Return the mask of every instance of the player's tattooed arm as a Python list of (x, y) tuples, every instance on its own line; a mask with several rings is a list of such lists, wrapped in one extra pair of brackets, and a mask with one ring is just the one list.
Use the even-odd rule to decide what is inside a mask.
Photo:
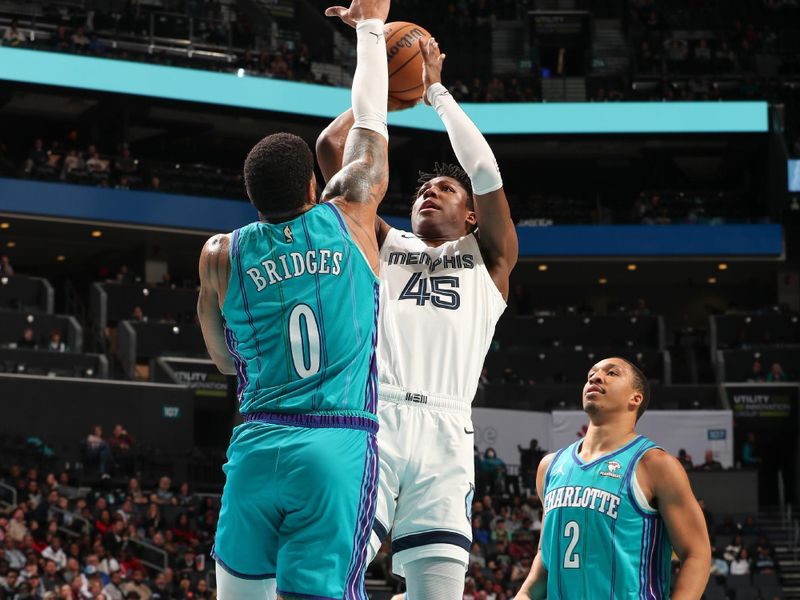
[[(542, 561), (542, 539), (541, 531), (543, 531), (544, 520), (547, 516), (543, 514), (538, 550), (531, 567), (530, 572), (517, 594), (514, 600), (545, 600), (547, 593), (547, 578), (548, 574)], [(537, 470), (536, 484), (538, 497), (543, 503), (544, 493), (544, 480), (548, 469), (555, 455), (551, 453), (547, 455), (541, 460)]]
[(709, 577), (709, 567), (711, 559), (710, 543), (704, 515), (693, 493), (685, 470), (677, 460), (662, 450), (651, 450), (644, 455), (637, 468), (637, 477), (647, 497), (654, 499), (651, 503), (658, 510), (666, 525), (671, 543), (681, 563), (680, 571), (674, 583), (672, 600), (699, 600), (703, 594)]
[(322, 195), (323, 200), (342, 198), (345, 202), (364, 205), (372, 205), (375, 210), (385, 194), (388, 184), (388, 143), (379, 133), (365, 129), (354, 129), (348, 134), (343, 154), (343, 167), (328, 183)]
[(198, 318), (209, 355), (221, 373), (228, 374), (236, 374), (235, 365), (226, 345), (222, 313), (220, 306), (226, 291), (230, 268), (228, 257), (229, 236), (221, 234), (212, 237), (206, 242), (201, 253), (199, 265), (200, 287), (197, 308)]

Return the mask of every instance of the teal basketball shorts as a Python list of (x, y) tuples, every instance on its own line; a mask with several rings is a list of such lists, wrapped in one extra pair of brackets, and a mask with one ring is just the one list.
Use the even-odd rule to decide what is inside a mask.
[(223, 470), (226, 474), (220, 515), (212, 557), (233, 576), (248, 579), (277, 579), (278, 593), (284, 596), (325, 600), (366, 600), (363, 581), (366, 565), (367, 547), (375, 512), (378, 477), (377, 421), (363, 417), (335, 415), (293, 415), (258, 413), (234, 430)]

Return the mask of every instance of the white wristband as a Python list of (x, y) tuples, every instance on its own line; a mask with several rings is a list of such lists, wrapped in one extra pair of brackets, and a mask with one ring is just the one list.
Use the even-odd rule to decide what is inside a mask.
[(452, 147), (461, 166), (470, 178), (474, 194), (483, 195), (500, 189), (503, 183), (495, 157), (485, 138), (444, 86), (440, 82), (430, 86), (426, 93), (428, 101), (436, 110), (445, 125)]
[(388, 140), (387, 118), (388, 84), (388, 71), (384, 33), (384, 23), (379, 19), (369, 19), (359, 22), (356, 27), (357, 37), (357, 66), (352, 85), (352, 104), (355, 121), (353, 127), (367, 129), (377, 132)]

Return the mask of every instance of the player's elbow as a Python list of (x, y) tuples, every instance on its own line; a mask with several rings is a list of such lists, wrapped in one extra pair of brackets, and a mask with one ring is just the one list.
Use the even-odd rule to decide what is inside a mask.
[(469, 172), (473, 188), (476, 195), (483, 195), (497, 190), (502, 187), (502, 180), (498, 166), (493, 156), (490, 156), (479, 159)]

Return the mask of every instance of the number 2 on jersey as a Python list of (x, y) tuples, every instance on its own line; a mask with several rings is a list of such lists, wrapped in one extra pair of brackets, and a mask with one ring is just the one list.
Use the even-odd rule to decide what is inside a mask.
[(317, 373), (320, 367), (320, 335), (316, 317), (311, 307), (305, 304), (298, 304), (291, 312), (289, 318), (289, 336), (291, 348), (292, 361), (297, 374), (302, 378), (306, 378)]
[(564, 569), (576, 569), (580, 568), (580, 558), (578, 553), (574, 551), (579, 541), (580, 535), (580, 529), (578, 523), (575, 521), (571, 521), (566, 524), (564, 532), (564, 536), (571, 539), (571, 540), (567, 547), (564, 558)]
[[(400, 295), (398, 300), (415, 300), (418, 306), (424, 306), (428, 300), (436, 307), (452, 310), (458, 309), (460, 305), (460, 296), (453, 288), (459, 288), (459, 278), (452, 276), (445, 276), (422, 278), (420, 272), (415, 272), (411, 276)], [(428, 292), (428, 284), (430, 280), (431, 293)]]

